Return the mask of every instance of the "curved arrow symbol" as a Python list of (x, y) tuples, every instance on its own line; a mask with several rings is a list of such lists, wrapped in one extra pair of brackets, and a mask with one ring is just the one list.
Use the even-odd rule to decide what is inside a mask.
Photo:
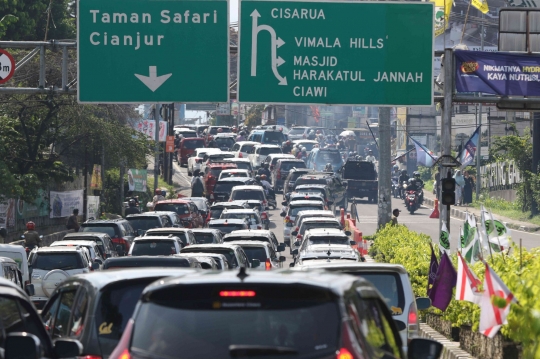
[(135, 74), (136, 77), (140, 80), (153, 92), (155, 92), (171, 75), (172, 77), (172, 73), (166, 74), (161, 76), (157, 76), (157, 67), (155, 66), (149, 66), (149, 76), (139, 75), (141, 74)]
[(258, 33), (265, 30), (269, 32), (271, 36), (271, 63), (273, 74), (279, 81), (279, 85), (287, 85), (286, 77), (282, 77), (276, 68), (286, 62), (281, 57), (277, 57), (277, 49), (286, 43), (281, 38), (277, 37), (275, 30), (271, 27), (267, 25), (258, 25), (258, 17), (261, 16), (256, 9), (251, 13), (252, 21), (252, 36), (251, 71), (251, 76), (256, 76), (257, 70), (257, 47)]

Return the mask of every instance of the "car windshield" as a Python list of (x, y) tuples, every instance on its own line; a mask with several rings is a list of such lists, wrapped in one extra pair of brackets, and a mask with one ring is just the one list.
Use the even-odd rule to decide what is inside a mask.
[(305, 128), (292, 128), (289, 132), (288, 134), (291, 135), (300, 135), (304, 134), (305, 130)]
[(224, 233), (230, 233), (233, 231), (242, 229), (246, 229), (245, 226), (244, 226), (240, 224), (226, 224), (228, 225), (222, 224), (209, 224), (209, 228), (216, 229), (217, 229), (223, 232)]
[(214, 235), (212, 233), (196, 232), (194, 233), (196, 244), (208, 244), (215, 243)]
[(177, 254), (176, 248), (173, 240), (138, 240), (134, 242), (133, 249), (131, 255), (133, 256), (148, 255), (152, 256), (163, 255), (170, 255)]
[(194, 253), (192, 252), (201, 253), (213, 253), (220, 254), (224, 255), (233, 268), (236, 268), (238, 265), (235, 254), (233, 249), (217, 248), (196, 248), (190, 249), (189, 247), (182, 250), (182, 253)]
[(282, 132), (276, 131), (265, 131), (264, 133), (262, 142), (265, 143), (276, 144), (280, 145), (285, 141), (285, 137)]
[(101, 350), (101, 355), (108, 358), (118, 343), (122, 335), (128, 321), (132, 315), (143, 289), (149, 284), (157, 279), (154, 277), (141, 280), (116, 283), (105, 287), (101, 295), (98, 307), (95, 312), (95, 326), (98, 333), (98, 339)]
[(17, 263), (18, 267), (21, 271), (23, 270), (22, 267), (23, 258), (21, 253), (5, 251), (0, 251), (0, 257), (7, 257), (12, 259)]
[(198, 198), (192, 197), (187, 200), (194, 202), (197, 207), (198, 211), (199, 210), (207, 211), (207, 207), (206, 202), (204, 198)]
[(116, 237), (114, 225), (106, 226), (102, 225), (96, 226), (94, 225), (84, 224), (80, 227), (82, 228), (82, 232), (93, 232), (104, 233), (108, 234), (111, 238)]
[(231, 198), (233, 200), (252, 200), (263, 201), (265, 198), (262, 191), (258, 190), (237, 190), (232, 193)]
[(342, 236), (337, 237), (325, 236), (320, 237), (314, 236), (310, 236), (312, 237), (309, 237), (310, 244), (330, 244), (345, 245), (349, 245), (349, 241), (351, 241), (346, 237), (340, 237)]
[(210, 216), (212, 219), (216, 219), (220, 218), (221, 214), (222, 213), (224, 209), (222, 208), (218, 208), (216, 209), (211, 209), (210, 212)]
[(330, 163), (334, 166), (342, 163), (342, 159), (341, 155), (339, 151), (330, 151), (320, 150), (318, 155), (317, 158), (317, 163), (324, 164)]
[(244, 219), (248, 220), (248, 223), (259, 224), (260, 222), (257, 216), (253, 213), (222, 213), (221, 215), (221, 219)]
[(281, 148), (277, 147), (262, 147), (259, 154), (262, 155), (266, 156), (270, 154), (278, 153), (282, 153)]
[(188, 204), (182, 203), (157, 203), (155, 206), (154, 210), (157, 211), (171, 211), (175, 212), (179, 215), (189, 214), (189, 208)]
[(238, 169), (243, 169), (251, 171), (252, 167), (251, 167), (250, 163), (244, 162), (235, 162), (235, 165), (236, 163)]
[(235, 142), (231, 137), (217, 137), (219, 138), (215, 138), (215, 140), (216, 144), (220, 147), (225, 147), (229, 148), (233, 146)]
[(244, 144), (246, 145), (242, 145), (241, 150), (241, 152), (245, 152), (246, 153), (250, 151), (255, 145), (253, 144)]
[(69, 253), (58, 253), (54, 252), (48, 253), (41, 252), (43, 253), (36, 253), (32, 266), (35, 269), (49, 270), (58, 269), (66, 270), (83, 268), (83, 264), (78, 253), (73, 252)]
[(150, 230), (145, 234), (148, 236), (160, 236), (167, 237), (170, 235), (175, 236), (173, 237), (178, 237), (185, 246), (187, 244), (186, 233), (186, 232), (175, 231), (175, 232), (155, 231)]
[(311, 210), (323, 210), (322, 205), (320, 206), (303, 206), (293, 207), (289, 209), (289, 211), (288, 215), (293, 217), (297, 215), (300, 211)]
[(380, 273), (358, 272), (346, 272), (349, 274), (362, 277), (371, 282), (377, 289), (380, 292), (389, 308), (393, 307), (400, 308), (404, 312), (405, 301), (404, 297), (402, 284), (398, 273)]
[(241, 185), (244, 185), (244, 182), (236, 182), (228, 181), (224, 182), (217, 182), (214, 188), (214, 193), (218, 192), (223, 193), (227, 193), (227, 194), (231, 192), (233, 187)]
[(288, 171), (293, 168), (306, 168), (305, 162), (301, 161), (297, 161), (293, 162), (282, 162), (281, 165), (281, 170), (284, 171)]
[(226, 178), (235, 177), (248, 177), (248, 176), (246, 172), (239, 171), (237, 172), (228, 172), (222, 173), (220, 178), (222, 179)]
[(324, 222), (320, 221), (322, 222), (315, 222), (307, 223), (303, 224), (301, 229), (300, 230), (302, 235), (306, 230), (308, 230), (316, 228), (321, 228), (325, 229), (332, 228), (341, 229), (340, 224), (337, 222)]
[[(235, 284), (235, 290), (254, 291), (254, 297), (244, 298), (224, 298), (220, 293), (230, 290), (230, 286), (218, 285), (177, 286), (160, 290), (151, 294), (150, 300), (141, 304), (138, 311), (130, 351), (136, 356), (158, 358), (176, 358), (180, 352), (183, 359), (216, 358), (240, 357), (234, 347), (256, 347), (285, 348), (291, 351), (294, 355), (282, 355), (278, 357), (319, 358), (334, 357), (337, 349), (341, 323), (339, 309), (335, 296), (329, 290), (300, 285), (257, 285), (256, 289), (250, 286)], [(278, 355), (271, 355), (267, 357), (277, 358)]]
[(149, 229), (156, 228), (161, 228), (162, 226), (158, 218), (157, 217), (143, 218), (138, 217), (134, 217), (130, 218), (127, 218), (136, 233), (139, 230), (143, 230), (145, 231)]
[(181, 146), (186, 149), (193, 149), (200, 148), (204, 147), (204, 140), (202, 139), (200, 140), (194, 140), (184, 141)]
[(267, 256), (266, 251), (264, 247), (243, 246), (242, 247), (248, 258), (250, 262), (254, 259), (258, 259), (262, 263), (264, 263), (268, 257)]

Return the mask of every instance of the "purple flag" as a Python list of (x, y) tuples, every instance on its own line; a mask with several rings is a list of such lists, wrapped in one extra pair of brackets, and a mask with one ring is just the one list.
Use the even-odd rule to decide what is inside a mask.
[(427, 295), (429, 296), (433, 286), (439, 266), (437, 259), (434, 252), (433, 247), (430, 242), (431, 252), (431, 258), (428, 276), (428, 280)]
[(445, 311), (451, 301), (453, 294), (453, 288), (455, 287), (457, 279), (457, 274), (446, 252), (443, 252), (437, 273), (431, 291), (428, 296), (432, 301), (432, 305), (442, 311)]

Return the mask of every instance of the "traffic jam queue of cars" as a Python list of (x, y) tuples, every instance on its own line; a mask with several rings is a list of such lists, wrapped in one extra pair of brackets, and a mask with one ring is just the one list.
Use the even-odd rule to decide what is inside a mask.
[[(184, 174), (204, 177), (204, 191), (202, 197), (183, 197), (157, 202), (151, 211), (110, 220), (90, 220), (82, 224), (79, 232), (70, 234), (46, 247), (34, 248), (28, 256), (21, 245), (0, 244), (0, 318), (4, 334), (0, 345), (2, 358), (109, 358), (113, 359), (180, 358), (312, 358), (331, 359), (402, 358), (437, 359), (443, 350), (440, 343), (419, 337), (418, 311), (431, 306), (429, 298), (415, 298), (407, 272), (401, 265), (367, 263), (356, 248), (356, 244), (335, 215), (347, 203), (346, 184), (335, 172), (319, 172), (307, 169), (288, 154), (280, 154), (281, 146), (259, 142), (277, 137), (271, 129), (254, 131), (249, 137), (250, 141), (230, 143), (231, 151), (203, 147), (213, 140), (210, 130), (206, 137), (185, 137), (183, 143), (204, 139), (179, 164), (188, 168)], [(276, 208), (274, 189), (283, 189), (280, 205)], [(272, 172), (261, 179), (256, 173), (260, 165)], [(271, 180), (273, 188), (265, 188)], [(283, 225), (282, 233), (275, 231)]]

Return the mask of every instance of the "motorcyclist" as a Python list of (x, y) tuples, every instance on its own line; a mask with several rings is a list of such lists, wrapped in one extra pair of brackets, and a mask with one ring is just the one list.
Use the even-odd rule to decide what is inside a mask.
[(340, 138), (337, 144), (338, 151), (339, 150), (346, 150), (347, 148), (346, 146), (343, 138)]
[(373, 157), (373, 153), (371, 149), (370, 151), (369, 149), (368, 154), (366, 157), (366, 161), (372, 162), (372, 163), (376, 162), (376, 159), (374, 155)]
[(246, 134), (244, 131), (240, 131), (239, 134), (236, 139), (236, 142), (245, 141), (246, 141), (245, 133)]
[(402, 170), (401, 173), (401, 174), (398, 179), (398, 183), (400, 190), (400, 197), (404, 198), (403, 197), (403, 185), (404, 181), (406, 183), (409, 181), (409, 177), (406, 170)]
[(307, 151), (306, 147), (302, 147), (300, 151), (299, 153), (298, 151), (297, 158), (300, 159), (305, 160), (307, 157)]
[(331, 163), (327, 163), (324, 169), (324, 172), (333, 172), (333, 168)]
[(267, 163), (263, 163), (263, 167), (260, 168), (257, 172), (258, 175), (263, 176), (261, 175), (266, 175), (266, 176), (268, 179), (271, 175), (269, 168), (269, 164)]
[(284, 142), (282, 146), (282, 151), (284, 154), (288, 154), (291, 153), (293, 146), (292, 142), (289, 140), (288, 140)]
[(129, 207), (125, 209), (125, 214), (126, 216), (132, 214), (139, 214), (140, 212), (140, 210), (136, 207), (136, 203), (134, 199), (129, 199), (128, 204)]
[(210, 148), (217, 148), (217, 144), (216, 141), (215, 141), (213, 136), (209, 136), (208, 138), (208, 142), (207, 147)]
[(40, 247), (41, 245), (41, 239), (37, 231), (35, 231), (35, 223), (31, 221), (30, 221), (26, 223), (27, 231), (24, 233), (25, 247), (31, 250), (36, 247)]
[(275, 193), (275, 192), (272, 186), (267, 180), (267, 176), (264, 174), (260, 176), (260, 181), (261, 185), (264, 189), (266, 193), (268, 198), (274, 201), (276, 200)]
[(152, 201), (154, 205), (159, 201), (161, 201), (165, 200), (165, 198), (162, 194), (162, 192), (160, 188), (157, 188), (155, 191), (155, 196), (154, 196)]
[(307, 139), (310, 140), (315, 140), (316, 138), (316, 134), (314, 130), (310, 130), (310, 132), (308, 134)]
[(414, 171), (416, 172), (413, 172), (413, 179), (414, 179), (417, 190), (419, 193), (419, 199), (420, 199), (419, 203), (422, 204), (423, 204), (424, 197), (423, 194), (424, 183), (422, 179), (420, 178), (420, 174), (418, 171)]
[(395, 176), (396, 180), (399, 176), (400, 174), (399, 167), (396, 163), (396, 165), (394, 165), (392, 170), (391, 177), (394, 178)]
[(133, 196), (133, 192), (132, 191), (128, 191), (126, 200), (129, 202), (132, 198), (135, 202), (135, 206), (138, 207), (139, 207), (140, 204), (138, 196)]

